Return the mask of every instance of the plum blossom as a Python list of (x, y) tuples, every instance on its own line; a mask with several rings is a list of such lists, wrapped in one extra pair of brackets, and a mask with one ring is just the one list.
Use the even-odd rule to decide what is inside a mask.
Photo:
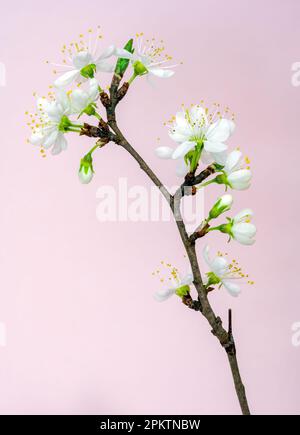
[(157, 147), (156, 154), (159, 158), (170, 159), (184, 159), (185, 166), (181, 165), (184, 169), (184, 174), (189, 171), (194, 172), (203, 153), (215, 156), (222, 154), (228, 149), (225, 143), (234, 130), (235, 125), (233, 121), (223, 117), (217, 109), (214, 113), (209, 113), (208, 109), (200, 105), (195, 105), (188, 109), (184, 109), (180, 111), (168, 122), (169, 128), (169, 137), (179, 145), (174, 149), (167, 147)]
[(119, 57), (130, 60), (134, 69), (134, 75), (132, 79), (139, 75), (144, 75), (148, 74), (162, 78), (168, 78), (174, 75), (175, 72), (171, 69), (178, 65), (167, 66), (169, 65), (164, 65), (172, 59), (168, 54), (164, 54), (165, 48), (163, 45), (156, 45), (154, 39), (143, 42), (143, 33), (135, 35), (137, 36), (137, 44), (132, 54), (123, 49), (117, 49), (116, 53)]
[(64, 134), (69, 131), (76, 131), (78, 132), (81, 126), (75, 124), (70, 121), (69, 116), (73, 113), (69, 94), (68, 94), (63, 91), (58, 91), (55, 96), (50, 99), (42, 98), (38, 98), (37, 103), (37, 119), (32, 119), (32, 134), (29, 140), (32, 144), (42, 146), (46, 149), (52, 148), (52, 154), (58, 154), (67, 148), (67, 142)]
[(228, 223), (209, 229), (209, 231), (218, 230), (229, 235), (230, 239), (232, 238), (242, 244), (247, 245), (251, 245), (255, 243), (256, 228), (254, 224), (251, 223), (251, 219), (253, 215), (253, 211), (249, 209), (244, 209), (232, 218), (227, 218)]
[(251, 223), (251, 219), (253, 216), (253, 211), (249, 209), (245, 209), (240, 212), (232, 219), (231, 224), (231, 232), (232, 238), (241, 243), (247, 245), (251, 245), (255, 243), (256, 228), (254, 224)]
[(211, 180), (199, 186), (200, 187), (206, 186), (212, 183), (224, 184), (226, 188), (229, 187), (236, 190), (245, 190), (249, 188), (252, 176), (249, 165), (250, 162), (248, 157), (243, 158), (242, 153), (237, 149), (228, 154), (222, 152), (214, 156), (210, 155), (209, 157), (205, 156), (205, 162), (210, 163), (214, 162), (221, 166), (219, 169), (221, 173)]
[(77, 88), (70, 93), (71, 104), (73, 109), (75, 113), (78, 113), (80, 117), (82, 113), (86, 113), (89, 115), (95, 115), (95, 111), (96, 101), (99, 95), (99, 88), (98, 83), (96, 79), (90, 79), (87, 90), (82, 90), (84, 89)]
[(62, 52), (65, 57), (62, 64), (52, 64), (56, 67), (58, 67), (63, 70), (67, 69), (68, 71), (59, 76), (53, 84), (57, 87), (65, 87), (69, 85), (74, 81), (78, 82), (82, 82), (92, 78), (99, 72), (112, 72), (115, 66), (106, 61), (116, 53), (116, 48), (114, 45), (110, 45), (99, 54), (98, 43), (102, 37), (97, 30), (96, 40), (93, 44), (92, 39), (92, 31), (90, 28), (89, 33), (89, 41), (87, 45), (81, 34), (79, 42), (72, 42), (68, 48), (65, 44), (63, 47)]

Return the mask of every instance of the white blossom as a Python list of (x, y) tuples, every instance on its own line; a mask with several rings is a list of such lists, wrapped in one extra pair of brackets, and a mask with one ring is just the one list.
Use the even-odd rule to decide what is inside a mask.
[(52, 154), (57, 154), (66, 149), (67, 147), (67, 142), (65, 137), (65, 133), (72, 130), (75, 126), (70, 120), (68, 116), (72, 114), (72, 110), (70, 98), (64, 91), (57, 91), (55, 99), (38, 98), (37, 103), (37, 118), (34, 122), (33, 132), (29, 140), (33, 144), (42, 146), (47, 149), (52, 147)]
[[(230, 264), (223, 254), (219, 253), (214, 259), (211, 259), (209, 255), (209, 246), (205, 246), (203, 253), (204, 258), (211, 271), (206, 274), (206, 286), (208, 287), (212, 285), (219, 285), (220, 288), (222, 285), (226, 288), (230, 295), (235, 297), (238, 296), (241, 291), (239, 284), (235, 282), (249, 276), (244, 274), (236, 261), (234, 260)], [(253, 281), (248, 280), (248, 284), (253, 284)]]
[(193, 277), (192, 273), (188, 273), (183, 277), (182, 278), (174, 268), (171, 273), (171, 278), (172, 286), (169, 287), (158, 291), (154, 294), (155, 299), (159, 302), (162, 302), (168, 299), (172, 296), (176, 294), (182, 297), (183, 294), (187, 294), (189, 290), (189, 286), (191, 285), (193, 281)]
[(136, 75), (140, 75), (149, 74), (162, 78), (168, 78), (174, 75), (174, 71), (170, 69), (177, 65), (170, 66), (164, 65), (172, 59), (168, 54), (164, 54), (165, 49), (163, 45), (159, 46), (155, 44), (154, 40), (143, 42), (143, 34), (139, 34), (137, 37), (137, 44), (134, 48), (134, 52), (130, 54), (127, 50), (121, 49), (117, 49), (116, 52), (119, 57), (127, 59), (130, 59), (135, 71)]

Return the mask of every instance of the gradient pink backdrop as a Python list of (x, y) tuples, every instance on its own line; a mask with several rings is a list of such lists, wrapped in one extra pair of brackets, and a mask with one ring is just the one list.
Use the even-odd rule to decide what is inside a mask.
[[(237, 117), (237, 129), (231, 141), (232, 146), (240, 146), (251, 157), (254, 179), (251, 191), (235, 194), (234, 212), (249, 206), (256, 210), (257, 244), (251, 248), (226, 243), (226, 237), (208, 237), (212, 248), (230, 251), (233, 257), (238, 257), (257, 284), (246, 288), (238, 299), (232, 299), (224, 290), (211, 296), (212, 304), (221, 316), (225, 318), (228, 307), (233, 307), (235, 333), (241, 370), (253, 413), (300, 413), (300, 349), (291, 344), (291, 325), (300, 319), (300, 300), (298, 280), (299, 234), (299, 123), (300, 89), (291, 85), (291, 64), (300, 60), (300, 1), (259, 0), (165, 1), (70, 1), (46, 3), (30, 0), (24, 2), (11, 0), (1, 4), (0, 59), (7, 68), (7, 86), (0, 88), (1, 140), (0, 176), (1, 180), (0, 251), (1, 267), (0, 319), (7, 327), (7, 346), (0, 348), (0, 413), (238, 413), (239, 409), (226, 357), (201, 316), (188, 310), (175, 298), (164, 304), (157, 304), (151, 296), (159, 284), (150, 274), (162, 258), (186, 269), (182, 246), (174, 223), (99, 223), (96, 218), (96, 189), (103, 184), (116, 185), (119, 177), (128, 177), (128, 183), (150, 186), (149, 181), (125, 152), (112, 145), (96, 156), (96, 174), (93, 184), (81, 186), (77, 179), (78, 161), (91, 144), (90, 139), (70, 140), (68, 151), (57, 157), (40, 158), (38, 150), (25, 142), (28, 135), (24, 111), (33, 107), (32, 92), (44, 93), (53, 76), (44, 60), (60, 61), (60, 46), (98, 23), (103, 27), (106, 45), (112, 42), (120, 45), (137, 32), (165, 39), (169, 52), (185, 63), (169, 81), (156, 81), (156, 88), (149, 87), (145, 80), (137, 80), (126, 100), (119, 107), (120, 124), (132, 142), (168, 185), (176, 182), (173, 163), (157, 160), (153, 153), (157, 136), (168, 146), (170, 141), (162, 124), (183, 103), (194, 103), (200, 100), (217, 101), (234, 109)], [(207, 208), (213, 199), (206, 196)]]

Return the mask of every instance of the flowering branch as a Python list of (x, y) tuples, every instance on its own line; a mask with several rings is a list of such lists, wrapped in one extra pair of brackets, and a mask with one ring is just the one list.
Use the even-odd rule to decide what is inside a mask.
[[(143, 48), (141, 34), (138, 34), (137, 46), (133, 48), (133, 39), (129, 40), (122, 50), (111, 45), (99, 56), (81, 41), (72, 59), (72, 69), (58, 78), (55, 83), (58, 88), (55, 96), (50, 95), (50, 100), (38, 99), (39, 122), (31, 120), (29, 124), (33, 131), (30, 141), (45, 148), (52, 148), (52, 153), (57, 154), (66, 148), (65, 134), (71, 132), (98, 139), (95, 145), (81, 160), (79, 171), (80, 182), (87, 183), (92, 180), (94, 172), (92, 154), (111, 141), (129, 153), (166, 199), (174, 216), (177, 227), (190, 264), (191, 272), (185, 278), (179, 278), (176, 268), (171, 269), (173, 287), (156, 293), (155, 298), (161, 302), (174, 294), (180, 297), (184, 305), (193, 310), (201, 313), (209, 323), (212, 332), (226, 352), (242, 414), (250, 414), (244, 386), (240, 375), (232, 329), (232, 314), (230, 309), (228, 316), (228, 331), (224, 328), (220, 317), (216, 315), (209, 301), (209, 293), (215, 290), (215, 286), (224, 286), (232, 296), (238, 296), (240, 288), (233, 279), (247, 277), (234, 259), (230, 265), (223, 255), (219, 254), (215, 259), (211, 260), (208, 246), (205, 247), (203, 255), (210, 270), (203, 279), (201, 274), (196, 251), (196, 241), (212, 231), (218, 231), (246, 245), (254, 244), (255, 226), (249, 222), (253, 214), (250, 209), (243, 210), (232, 218), (227, 217), (227, 222), (213, 227), (210, 222), (230, 210), (233, 200), (231, 194), (226, 194), (217, 199), (207, 217), (191, 235), (188, 234), (180, 209), (182, 198), (187, 195), (197, 195), (197, 190), (212, 183), (224, 185), (226, 189), (246, 190), (249, 186), (251, 178), (250, 167), (242, 167), (242, 155), (238, 149), (227, 155), (225, 142), (234, 130), (234, 122), (223, 116), (229, 113), (227, 107), (223, 115), (219, 112), (219, 105), (215, 105), (213, 113), (199, 105), (180, 111), (170, 121), (169, 135), (177, 144), (177, 148), (159, 147), (156, 151), (157, 156), (164, 159), (169, 158), (180, 161), (176, 172), (185, 178), (173, 196), (141, 156), (125, 137), (117, 123), (116, 108), (139, 76), (152, 75), (164, 78), (170, 77), (175, 73), (164, 64), (171, 59), (167, 54), (162, 61), (163, 47)], [(95, 76), (100, 71), (110, 72), (114, 71), (108, 93), (101, 88)], [(69, 118), (75, 114), (80, 116), (85, 115), (97, 118), (97, 126), (89, 123), (76, 124)], [(79, 89), (67, 92), (62, 91), (62, 87), (70, 85), (73, 80), (80, 80)], [(96, 111), (98, 99), (106, 111), (106, 120)], [(122, 81), (129, 64), (134, 69), (130, 79)], [(117, 62), (115, 67), (108, 64), (107, 59), (112, 56), (117, 56)], [(197, 298), (193, 300), (190, 287), (193, 284), (197, 292)], [(206, 168), (197, 173), (201, 161), (207, 162)], [(80, 89), (82, 82), (87, 82), (88, 86), (86, 90)], [(209, 178), (216, 173), (215, 179)], [(72, 50), (66, 49), (70, 55)]]
[[(189, 259), (194, 278), (193, 282), (198, 293), (198, 301), (194, 301), (188, 296), (182, 301), (189, 307), (200, 311), (208, 321), (212, 329), (212, 333), (217, 337), (220, 343), (226, 351), (231, 368), (237, 394), (243, 414), (248, 414), (250, 413), (244, 388), (238, 367), (235, 349), (233, 342), (232, 334), (227, 332), (223, 327), (221, 319), (216, 316), (207, 298), (207, 291), (203, 284), (196, 254), (195, 243), (196, 238), (188, 236), (180, 211), (180, 203), (182, 196), (175, 195), (171, 195), (163, 184), (135, 149), (129, 143), (122, 133), (117, 124), (115, 109), (118, 102), (117, 94), (118, 90), (116, 84), (119, 80), (114, 76), (110, 90), (110, 103), (106, 107), (108, 123), (115, 134), (113, 141), (124, 149), (136, 160), (140, 167), (160, 190), (169, 203), (172, 211), (175, 217), (177, 226), (183, 243)], [(187, 176), (183, 186), (194, 185), (200, 183), (207, 177), (214, 172), (213, 167), (209, 167), (200, 174), (192, 179)]]

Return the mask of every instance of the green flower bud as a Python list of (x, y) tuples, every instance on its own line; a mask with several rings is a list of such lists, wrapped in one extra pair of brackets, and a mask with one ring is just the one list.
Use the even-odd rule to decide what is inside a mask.
[(78, 175), (81, 182), (81, 183), (86, 184), (90, 183), (93, 177), (94, 172), (93, 167), (93, 160), (91, 154), (88, 154), (82, 158), (80, 164)]
[(214, 219), (226, 211), (230, 210), (233, 200), (232, 196), (227, 194), (219, 198), (212, 208), (209, 213), (208, 220)]
[(94, 76), (96, 69), (96, 65), (94, 64), (91, 64), (87, 65), (80, 70), (80, 74), (85, 78), (94, 78)]

